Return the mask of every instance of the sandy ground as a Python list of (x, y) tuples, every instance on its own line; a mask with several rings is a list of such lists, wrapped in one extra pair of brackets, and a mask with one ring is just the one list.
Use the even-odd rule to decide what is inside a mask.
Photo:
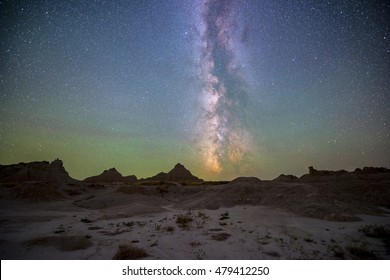
[[(58, 201), (40, 202), (13, 201), (2, 199), (0, 203), (0, 259), (112, 259), (118, 250), (119, 245), (125, 244), (141, 248), (149, 255), (145, 259), (356, 259), (363, 258), (390, 259), (390, 252), (381, 239), (369, 237), (359, 230), (366, 225), (390, 225), (390, 210), (383, 207), (381, 215), (357, 215), (359, 221), (332, 221), (305, 217), (299, 214), (272, 206), (255, 203), (212, 207), (209, 201), (206, 208), (190, 207), (181, 199), (175, 199), (175, 195), (168, 196), (145, 193), (125, 193), (116, 191), (118, 187), (108, 187), (83, 193), (72, 198)], [(191, 206), (205, 195), (203, 190), (188, 194), (191, 199)], [(188, 222), (178, 223), (178, 216), (186, 218)]]

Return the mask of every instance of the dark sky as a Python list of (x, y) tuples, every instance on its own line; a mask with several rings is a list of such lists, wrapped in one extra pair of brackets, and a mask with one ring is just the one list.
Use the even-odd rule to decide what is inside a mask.
[(239, 176), (275, 177), (281, 173), (303, 174), (311, 164), (320, 169), (351, 169), (364, 166), (390, 166), (390, 1), (213, 1), (209, 0), (187, 1), (0, 1), (0, 48), (1, 56), (0, 79), (0, 164), (61, 158), (71, 176), (82, 179), (114, 166), (125, 175), (133, 174), (142, 177), (169, 170), (179, 161), (195, 174), (206, 179), (229, 179)]

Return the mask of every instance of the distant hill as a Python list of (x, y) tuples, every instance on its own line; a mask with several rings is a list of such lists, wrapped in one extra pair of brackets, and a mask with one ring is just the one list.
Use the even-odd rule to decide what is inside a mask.
[(344, 170), (333, 171), (329, 170), (318, 170), (311, 166), (309, 168), (309, 174), (302, 175), (299, 179), (301, 181), (306, 181), (310, 182), (315, 181), (336, 181), (347, 180), (370, 179), (386, 179), (390, 178), (390, 169), (382, 167), (363, 167), (363, 169), (358, 168), (351, 172)]
[(261, 183), (261, 180), (259, 178), (255, 177), (239, 177), (231, 181), (231, 183), (249, 183), (256, 184)]
[(60, 159), (56, 159), (50, 163), (46, 161), (38, 162), (25, 163), (21, 163), (9, 165), (0, 165), (0, 181), (4, 183), (12, 183), (31, 182), (35, 181), (40, 182), (50, 182), (73, 183), (78, 182), (78, 181), (69, 176), (68, 172), (64, 169), (63, 163)]
[(295, 182), (299, 180), (297, 176), (292, 175), (288, 175), (282, 174), (280, 175), (272, 181), (281, 182)]
[(203, 182), (203, 180), (195, 176), (187, 169), (181, 164), (179, 163), (175, 165), (175, 166), (172, 170), (167, 173), (161, 172), (156, 175), (155, 176), (140, 180), (141, 181), (162, 181), (183, 182)]
[(137, 181), (137, 177), (133, 175), (127, 176), (122, 176), (122, 174), (118, 172), (115, 168), (111, 168), (107, 170), (104, 170), (100, 175), (89, 177), (84, 180), (84, 182), (93, 183), (120, 183), (118, 182), (125, 183), (133, 183)]

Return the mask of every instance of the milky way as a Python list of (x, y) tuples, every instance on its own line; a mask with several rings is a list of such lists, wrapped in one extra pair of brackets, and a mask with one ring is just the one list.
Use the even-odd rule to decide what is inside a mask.
[(78, 1), (15, 0), (0, 2), (0, 164), (61, 159), (72, 177), (83, 179), (113, 167), (125, 175), (136, 174), (141, 177), (149, 177), (161, 171), (168, 171), (179, 161), (196, 175), (206, 180), (229, 180), (241, 176), (254, 176), (264, 179), (273, 179), (281, 173), (303, 175), (311, 164), (318, 169), (353, 169), (364, 166), (390, 166), (390, 4), (389, 0), (321, 1), (230, 0), (158, 0)]
[(200, 142), (206, 168), (214, 172), (219, 173), (223, 170), (225, 165), (239, 166), (246, 156), (250, 149), (250, 136), (244, 126), (245, 110), (245, 105), (247, 97), (246, 90), (247, 86), (242, 71), (242, 64), (239, 58), (239, 42), (238, 38), (241, 28), (236, 9), (231, 1), (223, 1), (205, 0), (200, 2), (198, 28), (199, 34), (198, 38), (200, 47), (199, 56), (200, 77), (202, 85), (201, 98), (203, 112), (199, 122)]

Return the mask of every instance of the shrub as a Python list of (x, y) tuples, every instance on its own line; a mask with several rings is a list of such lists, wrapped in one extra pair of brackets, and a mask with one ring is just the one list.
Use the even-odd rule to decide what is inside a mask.
[(223, 241), (229, 238), (231, 235), (227, 233), (218, 233), (220, 234), (216, 234), (211, 236), (213, 240), (219, 241)]
[(164, 228), (167, 232), (171, 232), (171, 233), (175, 231), (175, 227), (171, 226), (168, 226)]
[(367, 225), (360, 228), (359, 231), (363, 232), (366, 236), (376, 238), (386, 238), (390, 236), (390, 227), (389, 225), (383, 226), (385, 225)]
[(124, 244), (119, 245), (119, 246), (117, 251), (113, 258), (115, 260), (130, 260), (141, 259), (149, 256), (145, 250), (141, 248)]
[(372, 260), (377, 259), (377, 258), (374, 252), (370, 251), (364, 246), (351, 246), (347, 247), (348, 250), (351, 254), (359, 259), (366, 260)]
[(219, 220), (225, 220), (230, 218), (229, 215), (228, 211), (224, 212), (226, 213), (221, 214), (221, 216)]
[(189, 224), (193, 221), (192, 217), (189, 215), (180, 215), (176, 217), (176, 222), (180, 228), (184, 229), (188, 229), (189, 228)]
[(87, 218), (83, 218), (82, 217), (81, 222), (86, 223), (91, 223), (93, 222), (89, 219)]
[(344, 251), (340, 246), (336, 244), (333, 244), (328, 246), (329, 250), (333, 252), (334, 256), (337, 258), (344, 259), (345, 257)]

